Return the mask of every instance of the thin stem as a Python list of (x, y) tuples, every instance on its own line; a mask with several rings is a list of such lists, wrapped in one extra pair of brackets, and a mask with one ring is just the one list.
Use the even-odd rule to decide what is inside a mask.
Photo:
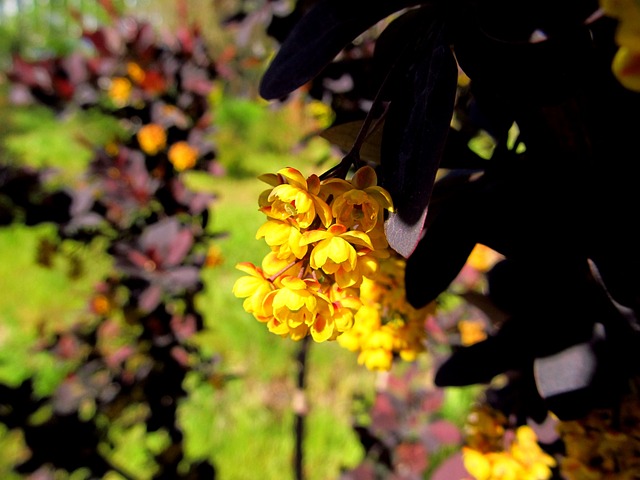
[(297, 372), (296, 391), (294, 397), (294, 405), (293, 405), (295, 416), (294, 425), (295, 450), (294, 455), (294, 476), (295, 480), (304, 480), (304, 449), (305, 421), (308, 409), (306, 398), (306, 376), (308, 352), (310, 344), (310, 337), (306, 336), (301, 340), (300, 347), (297, 354)]
[(283, 268), (282, 269), (266, 279), (272, 283), (281, 275), (288, 270), (297, 264), (301, 263), (304, 260), (295, 260), (290, 263)]
[(341, 161), (341, 162), (324, 173), (320, 177), (321, 181), (327, 178), (345, 178), (351, 166), (357, 164), (360, 160), (360, 150), (367, 138), (370, 132), (377, 128), (381, 119), (386, 115), (387, 109), (383, 109), (381, 117), (377, 119), (376, 123), (372, 130), (371, 125), (375, 118), (377, 112), (382, 105), (382, 95), (391, 76), (393, 69), (389, 69), (383, 81), (378, 90), (370, 108), (361, 126), (350, 150)]

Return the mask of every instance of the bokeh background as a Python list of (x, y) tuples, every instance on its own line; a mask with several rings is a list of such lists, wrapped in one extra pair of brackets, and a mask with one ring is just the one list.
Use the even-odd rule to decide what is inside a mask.
[[(357, 362), (357, 355), (332, 342), (304, 344), (278, 338), (243, 310), (242, 301), (231, 294), (239, 262), (259, 263), (269, 248), (254, 237), (265, 216), (258, 210), (258, 197), (265, 187), (256, 177), (287, 166), (318, 174), (339, 162), (342, 151), (318, 135), (335, 116), (328, 104), (303, 89), (281, 102), (268, 103), (257, 96), (258, 85), (294, 5), (291, 1), (189, 0), (172, 1), (0, 0), (0, 387), (0, 477), (4, 479), (258, 479), (438, 478), (439, 467), (450, 465), (440, 478), (464, 477), (459, 455), (465, 418), (479, 391), (476, 387), (437, 389), (431, 383), (434, 366), (451, 345), (484, 339), (484, 316), (458, 296), (455, 288), (483, 289), (483, 274), (496, 259), (492, 252), (480, 250), (440, 302), (439, 317), (424, 317), (433, 345), (413, 363), (397, 361), (389, 372), (372, 372)], [(491, 140), (480, 134), (472, 145), (479, 154), (490, 152)], [(367, 52), (365, 36), (354, 45)]]

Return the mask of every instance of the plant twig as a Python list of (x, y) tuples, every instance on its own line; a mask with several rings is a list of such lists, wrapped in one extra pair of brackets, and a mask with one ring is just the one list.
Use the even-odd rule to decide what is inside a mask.
[(306, 380), (307, 360), (310, 343), (310, 336), (305, 336), (301, 341), (297, 356), (297, 372), (296, 389), (293, 400), (293, 407), (295, 416), (294, 423), (295, 453), (294, 451), (294, 476), (295, 480), (304, 480), (304, 447), (305, 425), (305, 419), (308, 412), (308, 407), (306, 397)]

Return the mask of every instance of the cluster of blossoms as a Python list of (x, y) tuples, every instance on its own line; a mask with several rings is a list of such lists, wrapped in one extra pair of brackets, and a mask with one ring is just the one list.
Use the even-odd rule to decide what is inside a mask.
[(395, 353), (406, 361), (413, 361), (419, 353), (425, 350), (426, 338), (425, 320), (428, 315), (435, 313), (435, 304), (430, 304), (420, 309), (415, 309), (406, 301), (404, 293), (404, 278), (405, 260), (392, 253), (390, 256), (379, 261), (379, 267), (374, 278), (364, 278), (360, 288), (360, 296), (362, 306), (355, 315), (355, 322), (353, 328), (339, 336), (337, 340), (342, 347), (359, 352), (358, 363), (364, 365), (371, 370), (389, 370)]
[(627, 395), (616, 409), (600, 409), (592, 411), (583, 419), (559, 422), (558, 430), (565, 446), (565, 456), (561, 459), (560, 466), (563, 477), (569, 480), (626, 480), (640, 478), (640, 400), (637, 395)]
[(350, 181), (337, 178), (320, 179), (315, 173), (306, 178), (295, 168), (283, 168), (275, 174), (266, 174), (259, 178), (272, 186), (261, 195), (258, 205), (268, 220), (257, 230), (256, 239), (264, 238), (270, 249), (260, 268), (248, 262), (238, 263), (237, 268), (247, 274), (236, 281), (232, 292), (244, 300), (243, 307), (275, 334), (299, 340), (309, 335), (317, 342), (344, 338), (343, 345), (362, 352), (360, 362), (373, 369), (390, 368), (392, 352), (399, 352), (405, 359), (413, 359), (423, 348), (424, 312), (406, 315), (402, 287), (402, 263), (390, 252), (383, 228), (384, 212), (393, 208), (389, 193), (377, 184), (377, 176), (373, 168), (366, 166), (356, 171)]
[[(465, 468), (476, 480), (546, 480), (552, 477), (552, 469), (556, 464), (555, 459), (542, 450), (538, 443), (536, 434), (532, 428), (526, 425), (519, 426), (514, 432), (508, 428), (506, 417), (500, 412), (493, 409), (485, 404), (474, 409), (469, 416), (466, 427), (466, 444), (463, 448), (463, 457)], [(511, 440), (507, 441), (510, 436)]]

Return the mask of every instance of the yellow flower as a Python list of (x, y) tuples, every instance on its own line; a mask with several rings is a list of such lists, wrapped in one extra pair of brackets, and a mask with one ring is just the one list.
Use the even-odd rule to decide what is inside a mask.
[(208, 248), (205, 260), (205, 266), (210, 268), (218, 266), (224, 263), (224, 259), (222, 253), (222, 251), (218, 245), (212, 244)]
[(357, 262), (357, 252), (353, 245), (357, 245), (365, 248), (373, 249), (369, 238), (365, 233), (356, 231), (348, 231), (344, 225), (334, 224), (326, 231), (318, 230), (306, 231), (302, 236), (302, 243), (306, 245), (318, 242), (311, 251), (310, 262), (311, 267), (318, 270), (321, 269), (326, 273), (333, 274), (342, 266), (346, 271), (352, 271), (356, 268)]
[(612, 67), (613, 72), (616, 77), (625, 88), (635, 91), (640, 92), (640, 49), (636, 50), (627, 47), (621, 46), (616, 53), (613, 60)]
[(516, 439), (511, 446), (511, 456), (523, 466), (524, 473), (522, 477), (523, 480), (543, 480), (552, 477), (551, 467), (556, 465), (555, 459), (543, 451), (540, 447), (537, 441), (537, 436), (531, 427), (524, 425), (516, 429)]
[(264, 303), (267, 295), (275, 289), (274, 285), (265, 276), (263, 270), (247, 262), (241, 262), (236, 265), (237, 269), (249, 275), (238, 278), (234, 284), (232, 291), (235, 296), (241, 298), (245, 298), (243, 305), (244, 310), (253, 314), (256, 318), (264, 320), (270, 316), (270, 312), (266, 311)]
[(491, 463), (485, 455), (479, 451), (468, 447), (463, 447), (462, 449), (464, 466), (468, 473), (472, 475), (477, 480), (487, 480), (491, 478)]
[(296, 277), (287, 276), (281, 279), (282, 284), (282, 288), (275, 291), (272, 302), (274, 317), (281, 322), (286, 322), (288, 326), (294, 328), (302, 324), (310, 325), (314, 322), (318, 306), (317, 307), (318, 300), (315, 294), (309, 287), (312, 280), (306, 281)]
[(144, 70), (135, 62), (128, 62), (126, 66), (128, 75), (135, 83), (140, 84), (144, 81), (146, 75)]
[(476, 270), (483, 272), (486, 272), (494, 266), (503, 256), (487, 246), (480, 244), (476, 244), (467, 260), (467, 264)]
[(151, 123), (141, 127), (137, 133), (137, 138), (141, 149), (148, 155), (155, 155), (160, 151), (166, 147), (166, 132), (160, 125)]
[(108, 95), (111, 100), (118, 106), (122, 106), (126, 105), (130, 98), (131, 94), (132, 87), (131, 83), (128, 79), (121, 77), (116, 77), (111, 80), (108, 91)]
[(484, 340), (487, 338), (483, 320), (474, 319), (469, 320), (460, 320), (458, 323), (458, 328), (460, 332), (461, 340), (461, 344), (465, 346), (469, 346)]
[(174, 166), (177, 171), (182, 171), (194, 167), (198, 157), (198, 153), (197, 149), (191, 146), (185, 141), (180, 141), (172, 144), (168, 152), (168, 156), (169, 160)]
[(276, 253), (279, 258), (284, 260), (293, 257), (300, 259), (306, 255), (308, 248), (306, 244), (302, 243), (302, 235), (296, 227), (285, 221), (273, 220), (268, 220), (256, 231), (256, 239), (264, 238), (266, 243), (271, 247), (272, 251)]
[(623, 86), (631, 90), (640, 92), (640, 3), (636, 0), (600, 0), (600, 4), (605, 14), (618, 20), (615, 39), (619, 47), (613, 59), (612, 68), (613, 73)]
[(333, 283), (329, 292), (329, 297), (334, 309), (333, 315), (337, 331), (342, 332), (350, 330), (354, 324), (354, 314), (359, 310), (362, 305), (361, 301), (358, 297), (358, 293), (356, 289), (348, 288), (341, 288), (337, 283)]
[(384, 188), (376, 186), (377, 177), (373, 168), (367, 166), (359, 169), (354, 175), (350, 183), (341, 179), (329, 179), (324, 181), (322, 185), (322, 194), (326, 197), (333, 196), (334, 198), (331, 203), (332, 215), (336, 218), (336, 222), (354, 230), (361, 230), (368, 233), (383, 220), (383, 209), (393, 210), (393, 204), (389, 194)]
[(325, 227), (331, 224), (332, 218), (330, 207), (318, 195), (320, 188), (320, 181), (318, 175), (312, 175), (306, 180), (298, 170), (292, 168), (285, 168), (278, 171), (277, 176), (265, 175), (259, 177), (264, 181), (271, 184), (278, 182), (268, 194), (266, 201), (261, 200), (261, 211), (271, 218), (282, 220), (291, 220), (301, 229), (309, 228), (317, 216)]
[(383, 348), (379, 348), (375, 349), (366, 349), (361, 352), (358, 357), (358, 363), (365, 366), (368, 370), (375, 371), (386, 371), (390, 370), (393, 362), (393, 355), (390, 351)]

